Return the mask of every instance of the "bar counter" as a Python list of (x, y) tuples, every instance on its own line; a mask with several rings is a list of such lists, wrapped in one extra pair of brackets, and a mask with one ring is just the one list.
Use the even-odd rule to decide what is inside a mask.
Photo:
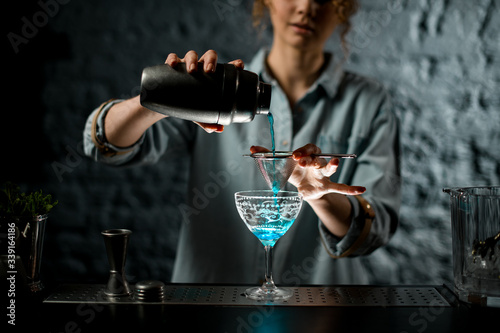
[(361, 286), (349, 285), (327, 286), (294, 286), (294, 295), (290, 300), (271, 303), (249, 300), (242, 294), (247, 286), (195, 285), (166, 284), (162, 299), (140, 300), (134, 295), (122, 297), (108, 297), (103, 292), (105, 285), (87, 284), (68, 284), (54, 288), (37, 302), (32, 300), (29, 306), (18, 307), (16, 328), (35, 324), (36, 332), (144, 332), (149, 331), (160, 332), (294, 332), (399, 332), (493, 332), (497, 331), (500, 308), (468, 304), (458, 301), (452, 290), (447, 285), (433, 286)]

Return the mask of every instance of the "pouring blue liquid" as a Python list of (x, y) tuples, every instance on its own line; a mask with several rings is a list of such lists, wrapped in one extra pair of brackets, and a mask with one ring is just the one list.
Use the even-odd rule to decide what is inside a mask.
[(275, 156), (275, 146), (274, 129), (274, 120), (273, 116), (271, 112), (270, 111), (267, 115), (270, 126), (270, 131), (272, 143), (272, 148), (273, 156)]
[[(270, 111), (267, 115), (269, 122), (270, 126), (270, 130), (272, 145), (272, 149), (273, 157), (275, 157), (275, 151), (276, 153), (275, 146), (274, 123), (274, 119), (272, 114)], [(276, 196), (280, 189), (280, 185), (278, 181), (276, 179), (276, 171), (275, 162), (273, 159), (273, 174), (272, 191), (273, 191), (275, 196)]]

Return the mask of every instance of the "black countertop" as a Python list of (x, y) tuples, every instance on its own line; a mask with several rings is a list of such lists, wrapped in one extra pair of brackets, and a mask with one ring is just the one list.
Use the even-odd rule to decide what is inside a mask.
[(244, 286), (194, 285), (168, 285), (165, 299), (151, 302), (142, 302), (132, 297), (109, 298), (103, 295), (104, 285), (79, 284), (60, 286), (36, 298), (17, 299), (16, 316), (16, 328), (36, 328), (36, 332), (96, 332), (103, 331), (144, 332), (148, 331), (177, 332), (336, 332), (408, 332), (494, 332), (497, 327), (500, 308), (471, 305), (458, 301), (452, 291), (446, 286), (310, 286), (293, 287), (295, 291), (294, 297), (286, 302), (267, 303), (247, 300), (241, 293)]

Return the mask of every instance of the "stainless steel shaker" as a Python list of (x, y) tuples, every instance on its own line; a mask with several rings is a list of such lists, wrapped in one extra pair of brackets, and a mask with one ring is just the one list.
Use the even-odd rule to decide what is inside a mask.
[(172, 117), (205, 123), (227, 125), (234, 123), (244, 123), (252, 121), (257, 114), (266, 115), (269, 111), (271, 96), (271, 85), (260, 81), (259, 76), (255, 73), (237, 68), (230, 64), (217, 64), (215, 72), (211, 73), (204, 72), (201, 62), (197, 71), (193, 73), (188, 73), (184, 62), (172, 67), (165, 64), (145, 68), (142, 73), (141, 86), (141, 105), (149, 109)]

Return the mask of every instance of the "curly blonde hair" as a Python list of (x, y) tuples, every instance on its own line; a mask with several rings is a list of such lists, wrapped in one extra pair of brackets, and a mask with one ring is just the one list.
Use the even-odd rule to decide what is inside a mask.
[[(349, 52), (348, 51), (348, 44), (346, 40), (346, 37), (351, 28), (351, 18), (357, 11), (359, 7), (357, 0), (327, 0), (323, 2), (331, 1), (336, 10), (335, 14), (340, 21), (341, 30), (340, 31), (340, 35), (342, 47), (345, 53)], [(253, 24), (255, 28), (264, 30), (266, 27), (264, 20), (266, 16), (268, 9), (266, 4), (267, 0), (255, 0), (254, 3), (252, 12)]]

